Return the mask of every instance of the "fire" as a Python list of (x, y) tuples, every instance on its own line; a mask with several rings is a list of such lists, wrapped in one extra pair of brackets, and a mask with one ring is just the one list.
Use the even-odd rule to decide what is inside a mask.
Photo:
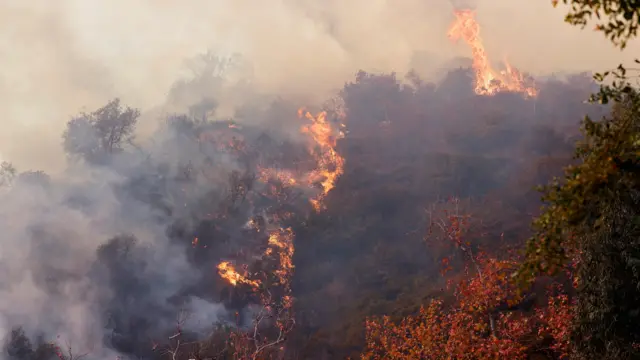
[(471, 47), (473, 60), (473, 67), (476, 77), (475, 92), (479, 95), (493, 95), (498, 92), (505, 91), (518, 92), (523, 93), (527, 96), (534, 97), (537, 95), (537, 90), (531, 86), (527, 86), (527, 82), (524, 75), (505, 61), (506, 70), (498, 72), (492, 68), (487, 56), (480, 33), (480, 27), (475, 18), (475, 12), (471, 10), (455, 10), (455, 21), (450, 26), (448, 33), (449, 38), (454, 42), (462, 39)]
[[(293, 245), (294, 234), (291, 228), (283, 228), (276, 226), (274, 230), (274, 224), (278, 224), (280, 220), (278, 216), (274, 214), (269, 222), (272, 230), (268, 231), (267, 247), (259, 259), (272, 258), (278, 261), (277, 267), (274, 273), (278, 279), (279, 285), (283, 287), (286, 299), (283, 298), (283, 302), (291, 303), (290, 290), (290, 281), (294, 267), (292, 259), (294, 252), (294, 243)], [(228, 261), (223, 261), (218, 266), (218, 270), (221, 276), (234, 286), (241, 284), (247, 284), (256, 289), (260, 288), (261, 281), (250, 279), (246, 276), (239, 273), (235, 269)], [(259, 168), (259, 178), (263, 181), (267, 182), (271, 179), (277, 179), (286, 185), (293, 185), (296, 183), (293, 175), (287, 172), (280, 172), (275, 169), (265, 168)], [(245, 228), (250, 228), (260, 232), (260, 225), (254, 217), (245, 224)]]
[(200, 145), (209, 144), (221, 152), (242, 152), (244, 149), (244, 143), (245, 139), (239, 134), (228, 129), (240, 128), (236, 126), (228, 126), (227, 131), (221, 130), (211, 130), (201, 133), (198, 138), (198, 141)]
[[(311, 185), (320, 183), (322, 190), (316, 197), (310, 200), (314, 208), (318, 211), (324, 207), (323, 203), (324, 197), (334, 188), (337, 178), (343, 173), (344, 159), (336, 152), (337, 138), (343, 136), (342, 126), (336, 130), (327, 119), (327, 112), (323, 111), (315, 116), (301, 108), (298, 112), (300, 118), (306, 118), (311, 123), (300, 128), (302, 132), (309, 135), (313, 141), (313, 145), (310, 150), (317, 163), (317, 168), (309, 173), (299, 174), (286, 170), (271, 168), (258, 167), (258, 177), (261, 181), (266, 183), (273, 179), (277, 180), (285, 186), (295, 186), (305, 182)], [(283, 291), (281, 302), (284, 308), (290, 309), (293, 301), (291, 294), (291, 278), (294, 270), (293, 255), (295, 250), (293, 241), (295, 236), (292, 229), (280, 227), (281, 221), (291, 214), (287, 213), (283, 214), (275, 213), (270, 216), (269, 224), (267, 247), (259, 258), (277, 260), (277, 266), (274, 274), (277, 279), (277, 284)], [(218, 266), (219, 275), (234, 286), (241, 284), (247, 284), (257, 291), (261, 286), (261, 280), (251, 279), (245, 274), (239, 273), (229, 261), (223, 261)], [(259, 231), (260, 227), (255, 219), (250, 219), (245, 226)], [(341, 119), (345, 116), (342, 110), (336, 112), (337, 117)]]
[(272, 253), (271, 247), (279, 250), (279, 268), (275, 271), (275, 275), (279, 278), (281, 284), (288, 288), (290, 283), (290, 279), (294, 266), (292, 260), (294, 249), (293, 241), (294, 235), (291, 228), (284, 229), (281, 229), (271, 232), (268, 242), (271, 248), (267, 250), (267, 255)]
[(230, 262), (224, 261), (217, 266), (221, 277), (228, 281), (231, 285), (235, 286), (239, 283), (243, 283), (249, 285), (254, 288), (258, 288), (260, 285), (258, 281), (248, 279), (245, 275), (238, 273), (233, 265)]
[(297, 184), (296, 176), (290, 171), (282, 169), (269, 168), (265, 168), (259, 167), (258, 170), (258, 177), (261, 181), (266, 183), (271, 179), (276, 179), (285, 185), (293, 186)]
[[(279, 228), (270, 232), (268, 240), (268, 246), (263, 255), (265, 257), (271, 257), (274, 253), (278, 253), (278, 266), (274, 273), (278, 279), (280, 284), (284, 289), (287, 304), (291, 302), (290, 295), (290, 281), (294, 267), (292, 259), (294, 252), (294, 243), (293, 245), (294, 234), (291, 228)], [(217, 267), (221, 277), (228, 281), (231, 285), (236, 286), (239, 284), (246, 284), (255, 289), (260, 288), (260, 282), (256, 280), (251, 280), (245, 275), (240, 274), (231, 263), (227, 261), (223, 261)]]
[(318, 168), (310, 174), (309, 181), (312, 183), (319, 181), (323, 191), (315, 198), (310, 200), (314, 208), (318, 211), (324, 207), (323, 201), (327, 194), (335, 187), (335, 183), (338, 177), (342, 175), (344, 164), (344, 158), (336, 152), (337, 138), (343, 136), (342, 132), (337, 133), (327, 120), (327, 114), (324, 110), (315, 116), (301, 108), (298, 112), (299, 117), (304, 117), (309, 120), (311, 124), (303, 126), (301, 131), (311, 136), (315, 143), (311, 150), (315, 157), (318, 163)]

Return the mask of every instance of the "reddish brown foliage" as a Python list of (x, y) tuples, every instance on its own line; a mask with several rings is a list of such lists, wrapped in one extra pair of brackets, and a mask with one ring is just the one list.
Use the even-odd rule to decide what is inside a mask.
[[(565, 358), (570, 353), (569, 330), (573, 309), (569, 298), (560, 291), (560, 287), (556, 285), (549, 294), (548, 304), (533, 311), (519, 307), (526, 299), (512, 281), (511, 275), (518, 265), (514, 256), (501, 260), (478, 251), (473, 252), (471, 246), (464, 238), (466, 226), (469, 217), (460, 215), (458, 211), (446, 210), (444, 218), (434, 221), (439, 225), (444, 239), (449, 241), (464, 254), (473, 271), (469, 276), (458, 283), (455, 289), (455, 302), (447, 307), (439, 300), (433, 300), (421, 309), (418, 314), (407, 317), (396, 323), (388, 317), (366, 320), (367, 349), (361, 358), (366, 360), (390, 359), (526, 359), (532, 352), (544, 350), (558, 358)], [(543, 342), (550, 339), (552, 344), (545, 349), (540, 349)], [(449, 268), (449, 260), (442, 263)], [(460, 208), (455, 203), (454, 210)]]

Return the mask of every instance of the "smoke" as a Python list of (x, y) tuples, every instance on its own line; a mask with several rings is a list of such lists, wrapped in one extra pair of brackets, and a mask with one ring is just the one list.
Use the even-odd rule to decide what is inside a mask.
[[(97, 1), (67, 0), (53, 2), (44, 0), (29, 1), (5, 0), (0, 3), (0, 47), (3, 55), (0, 61), (0, 106), (4, 129), (0, 133), (0, 158), (9, 159), (22, 167), (58, 171), (64, 167), (65, 161), (59, 150), (59, 135), (69, 117), (84, 108), (92, 109), (116, 96), (146, 111), (163, 104), (172, 84), (185, 73), (184, 60), (210, 49), (219, 54), (241, 53), (250, 65), (253, 86), (262, 93), (295, 97), (305, 102), (322, 99), (326, 93), (339, 87), (359, 69), (403, 73), (414, 66), (421, 75), (434, 74), (451, 56), (468, 55), (467, 47), (451, 45), (444, 34), (452, 16), (451, 2), (414, 0), (298, 1), (277, 0), (258, 4), (252, 1), (198, 0), (189, 2), (134, 0)], [(517, 67), (535, 73), (568, 70), (602, 69), (620, 62), (620, 55), (599, 35), (562, 24), (562, 10), (554, 9), (546, 3), (521, 0), (508, 2), (478, 1), (476, 6), (489, 52), (499, 59), (505, 56)], [(220, 102), (233, 110), (233, 102)]]
[(450, 0), (451, 4), (455, 7), (454, 8), (459, 10), (464, 9), (475, 9), (477, 5), (478, 1), (479, 0)]
[[(394, 75), (374, 75), (361, 72), (341, 89), (349, 134), (339, 145), (348, 167), (328, 196), (328, 208), (339, 221), (307, 221), (308, 199), (318, 191), (307, 186), (284, 189), (281, 183), (255, 179), (261, 168), (307, 173), (317, 167), (300, 132), (301, 120), (295, 117), (300, 102), (271, 94), (244, 78), (244, 58), (227, 59), (205, 54), (189, 62), (194, 74), (174, 84), (164, 101), (165, 109), (182, 110), (185, 115), (162, 115), (150, 136), (137, 138), (135, 128), (138, 112), (115, 100), (69, 119), (60, 145), (70, 162), (63, 172), (52, 175), (36, 171), (12, 171), (4, 165), (0, 178), (11, 185), (0, 187), (0, 226), (3, 230), (0, 259), (0, 336), (8, 340), (19, 326), (28, 338), (71, 344), (76, 353), (90, 352), (96, 359), (117, 356), (153, 357), (151, 343), (174, 333), (177, 324), (196, 339), (203, 339), (216, 323), (230, 323), (236, 310), (241, 321), (250, 322), (253, 300), (229, 289), (214, 270), (219, 261), (240, 257), (239, 264), (261, 252), (265, 225), (247, 226), (248, 220), (282, 218), (284, 226), (349, 226), (377, 217), (361, 215), (379, 212), (384, 219), (405, 218), (398, 227), (381, 229), (390, 239), (412, 227), (415, 216), (404, 208), (421, 209), (437, 183), (407, 197), (397, 195), (398, 184), (387, 187), (392, 167), (426, 152), (435, 152), (439, 158), (425, 166), (440, 172), (440, 152), (484, 154), (500, 158), (501, 167), (487, 172), (501, 179), (493, 179), (475, 168), (461, 170), (471, 184), (446, 180), (448, 193), (480, 194), (522, 171), (521, 158), (553, 148), (567, 148), (565, 135), (551, 126), (574, 125), (588, 108), (582, 101), (594, 88), (587, 75), (570, 77), (566, 82), (551, 78), (539, 81), (540, 93), (538, 99), (524, 98), (520, 94), (500, 93), (493, 97), (475, 96), (470, 72), (462, 68), (446, 74), (441, 82), (430, 83), (414, 76), (402, 81)], [(305, 302), (302, 296), (301, 307), (328, 313), (327, 305)], [(422, 172), (397, 178), (431, 184)], [(225, 101), (235, 103), (232, 122), (221, 109)], [(299, 239), (301, 244), (312, 244), (325, 228), (317, 232)], [(364, 197), (358, 199), (360, 186), (381, 186)], [(305, 262), (294, 264), (304, 275)], [(352, 232), (333, 229), (333, 235)], [(369, 236), (355, 236), (357, 242)], [(413, 167), (401, 165), (402, 172)]]
[[(231, 321), (233, 312), (240, 312), (242, 322), (251, 320), (251, 299), (223, 295), (224, 286), (215, 269), (217, 263), (255, 245), (256, 238), (264, 233), (245, 226), (248, 219), (279, 210), (270, 198), (268, 184), (255, 182), (257, 166), (291, 166), (293, 160), (309, 160), (303, 143), (290, 141), (287, 131), (269, 131), (271, 119), (277, 119), (285, 128), (299, 129), (295, 106), (285, 103), (286, 111), (256, 94), (251, 84), (233, 79), (234, 69), (241, 69), (242, 63), (204, 54), (192, 62), (192, 76), (174, 84), (166, 99), (167, 109), (182, 110), (184, 115), (164, 115), (156, 121), (156, 128), (147, 138), (137, 139), (140, 113), (116, 99), (98, 109), (87, 110), (69, 119), (60, 144), (70, 162), (64, 170), (52, 176), (40, 171), (18, 171), (4, 164), (0, 170), (0, 225), (3, 229), (0, 257), (0, 337), (16, 348), (15, 331), (20, 328), (28, 339), (43, 339), (64, 346), (68, 342), (75, 353), (89, 352), (98, 359), (114, 355), (150, 356), (152, 340), (160, 342), (177, 329), (202, 340), (217, 325)], [(226, 121), (220, 113), (220, 102), (228, 101), (242, 91), (248, 96), (237, 115), (244, 123), (240, 125)], [(303, 199), (289, 206), (307, 202)]]
[[(22, 171), (0, 195), (0, 226), (3, 230), (0, 254), (0, 336), (8, 337), (14, 328), (22, 327), (29, 338), (71, 344), (79, 352), (90, 351), (95, 357), (105, 358), (120, 354), (143, 356), (150, 352), (149, 339), (164, 338), (175, 329), (176, 318), (187, 312), (184, 329), (202, 336), (218, 321), (226, 321), (234, 311), (251, 311), (250, 301), (225, 292), (215, 272), (215, 263), (241, 249), (256, 247), (245, 225), (248, 219), (271, 209), (273, 200), (256, 195), (274, 187), (251, 178), (257, 167), (271, 164), (304, 170), (310, 163), (305, 144), (301, 144), (296, 109), (303, 105), (318, 105), (344, 86), (358, 69), (404, 74), (413, 68), (424, 80), (443, 75), (441, 69), (451, 65), (451, 59), (467, 50), (449, 44), (444, 33), (451, 19), (452, 4), (457, 8), (475, 6), (489, 53), (508, 56), (514, 66), (536, 73), (599, 67), (616, 63), (618, 54), (605, 51), (594, 38), (565, 28), (552, 9), (518, 0), (497, 6), (494, 2), (401, 0), (303, 1), (194, 0), (190, 2), (130, 0), (92, 1), (3, 0), (0, 4), (0, 75), (0, 115), (4, 121), (0, 137), (0, 160), (11, 160)], [(404, 156), (426, 143), (431, 150), (447, 147), (445, 133), (457, 135), (453, 141), (464, 151), (481, 153), (505, 139), (473, 139), (472, 131), (485, 125), (475, 123), (480, 105), (503, 112), (485, 116), (499, 121), (514, 142), (530, 130), (529, 123), (561, 112), (554, 91), (563, 94), (576, 89), (545, 80), (539, 100), (525, 100), (507, 93), (487, 101), (473, 96), (467, 73), (458, 71), (447, 75), (442, 82), (404, 89), (393, 79), (362, 76), (343, 89), (349, 109), (349, 129), (356, 140), (379, 135), (389, 127), (390, 151), (377, 153), (366, 160), (383, 158), (379, 153)], [(66, 127), (72, 116), (97, 109), (114, 97), (143, 110), (132, 140), (110, 149), (84, 116), (75, 117), (77, 127)], [(576, 105), (589, 91), (571, 92), (573, 108), (561, 120), (578, 119), (583, 108)], [(303, 210), (307, 200), (298, 193), (287, 194), (289, 210)], [(240, 156), (219, 148), (238, 140), (247, 147)], [(408, 103), (416, 109), (415, 114), (430, 113), (430, 121), (398, 112)], [(236, 132), (226, 120), (230, 116), (242, 123)], [(190, 244), (196, 238), (201, 239), (197, 249)], [(66, 129), (74, 134), (62, 140)], [(359, 144), (350, 149), (357, 156)], [(430, 133), (418, 135), (426, 127)]]
[[(69, 122), (62, 146), (71, 160), (66, 171), (53, 177), (40, 172), (21, 172), (0, 196), (0, 224), (3, 244), (0, 260), (0, 316), (4, 336), (9, 338), (11, 330), (21, 326), (28, 337), (72, 344), (75, 352), (88, 352), (100, 359), (117, 355), (152, 357), (150, 341), (167, 338), (180, 321), (182, 329), (203, 338), (217, 322), (227, 322), (237, 309), (244, 320), (253, 311), (250, 300), (225, 296), (214, 269), (217, 262), (243, 250), (249, 258), (260, 247), (246, 221), (283, 205), (268, 192), (279, 186), (252, 178), (260, 166), (306, 171), (313, 167), (304, 143), (289, 133), (299, 131), (301, 120), (292, 118), (297, 106), (283, 99), (266, 101), (259, 96), (249, 96), (236, 115), (239, 124), (218, 118), (218, 99), (207, 97), (209, 87), (225, 95), (226, 80), (204, 70), (199, 76), (175, 85), (166, 102), (187, 109), (188, 115), (173, 115), (163, 118), (155, 133), (142, 141), (106, 130), (125, 131), (135, 113), (114, 100), (98, 111), (80, 115)], [(369, 169), (381, 169), (421, 152), (450, 150), (501, 156), (511, 152), (518, 142), (523, 142), (534, 127), (557, 120), (550, 116), (571, 109), (553, 125), (574, 124), (587, 106), (581, 103), (592, 85), (585, 76), (572, 78), (569, 83), (551, 79), (540, 83), (540, 98), (535, 100), (508, 93), (486, 98), (474, 95), (471, 76), (464, 70), (455, 70), (436, 85), (415, 79), (413, 86), (402, 86), (395, 77), (361, 73), (342, 89), (350, 134), (344, 141), (344, 156), (357, 165), (344, 175), (348, 184), (359, 177), (354, 168), (378, 182)], [(368, 211), (381, 211), (389, 218), (400, 207), (395, 196), (382, 194), (354, 201)], [(283, 194), (285, 211), (304, 218), (307, 193), (297, 190)], [(456, 193), (487, 191), (494, 179), (473, 178), (474, 185), (461, 184)], [(496, 173), (507, 179), (521, 168), (512, 158)], [(336, 217), (344, 224), (351, 224), (348, 211)], [(560, 140), (550, 146), (564, 146), (565, 139), (551, 131)], [(545, 145), (539, 146), (539, 138), (533, 144), (536, 151), (545, 151)], [(493, 129), (487, 136), (476, 136), (485, 128)], [(259, 93), (249, 83), (240, 87)], [(417, 202), (420, 197), (412, 196), (408, 202)], [(362, 152), (367, 147), (374, 157)]]
[[(125, 337), (129, 343), (132, 335), (144, 332), (146, 336), (159, 337), (174, 325), (179, 310), (191, 311), (191, 304), (212, 324), (224, 310), (223, 306), (189, 296), (172, 304), (169, 299), (180, 295), (180, 291), (197, 283), (200, 272), (187, 260), (184, 246), (171, 242), (166, 232), (170, 219), (157, 213), (151, 205), (135, 198), (142, 193), (126, 182), (133, 178), (143, 176), (145, 171), (128, 167), (144, 165), (137, 160), (132, 163), (111, 168), (92, 168), (74, 169), (83, 176), (75, 178), (70, 175), (62, 180), (44, 178), (37, 182), (18, 177), (9, 192), (4, 194), (0, 208), (0, 225), (3, 229), (0, 263), (0, 311), (4, 325), (3, 338), (11, 328), (21, 326), (32, 339), (41, 333), (49, 341), (69, 342), (77, 353), (91, 350), (93, 356), (103, 356), (106, 348), (126, 348), (118, 338)], [(107, 334), (109, 347), (103, 348), (102, 343)], [(143, 186), (150, 190), (151, 183)], [(159, 193), (166, 198), (169, 193)], [(202, 323), (195, 330), (201, 331)]]

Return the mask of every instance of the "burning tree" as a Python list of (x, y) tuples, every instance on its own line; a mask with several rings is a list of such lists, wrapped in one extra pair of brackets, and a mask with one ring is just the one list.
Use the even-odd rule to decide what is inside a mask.
[(140, 114), (140, 110), (129, 107), (124, 108), (117, 97), (101, 108), (89, 113), (83, 113), (69, 121), (63, 135), (63, 141), (64, 149), (69, 155), (82, 158), (88, 162), (101, 163), (110, 155), (121, 152), (126, 145), (131, 145), (134, 135), (134, 131)]
[(316, 196), (309, 199), (310, 204), (317, 212), (324, 208), (324, 200), (329, 191), (335, 186), (335, 182), (342, 173), (345, 160), (336, 152), (336, 140), (340, 135), (326, 118), (327, 112), (322, 112), (315, 116), (300, 108), (298, 115), (312, 123), (301, 127), (301, 131), (311, 139), (309, 151), (316, 161), (316, 167), (308, 173), (299, 174), (292, 171), (283, 171), (273, 168), (258, 168), (259, 179), (267, 184), (267, 196), (275, 199), (277, 205), (265, 210), (262, 227), (253, 219), (249, 221), (249, 226), (259, 233), (265, 233), (267, 240), (266, 247), (257, 261), (268, 266), (269, 270), (249, 271), (249, 266), (243, 266), (242, 271), (229, 261), (224, 261), (217, 265), (220, 276), (233, 286), (245, 286), (259, 298), (259, 309), (255, 315), (250, 329), (242, 329), (240, 325), (230, 333), (228, 344), (235, 359), (254, 359), (271, 358), (284, 350), (282, 345), (295, 323), (293, 312), (293, 302), (291, 283), (294, 267), (292, 259), (294, 252), (294, 234), (292, 228), (282, 226), (282, 220), (291, 216), (285, 211), (278, 211), (283, 205), (288, 189), (306, 183), (310, 188), (320, 183), (320, 190)]

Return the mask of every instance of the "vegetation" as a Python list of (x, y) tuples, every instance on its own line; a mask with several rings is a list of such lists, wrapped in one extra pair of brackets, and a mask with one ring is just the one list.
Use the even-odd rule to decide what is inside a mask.
[(114, 99), (103, 107), (89, 114), (81, 114), (73, 119), (67, 124), (67, 128), (63, 135), (63, 143), (65, 151), (71, 156), (80, 157), (89, 162), (99, 163), (105, 160), (109, 155), (123, 150), (124, 145), (131, 144), (136, 123), (140, 114), (140, 110), (129, 108), (123, 109), (118, 98)]
[[(508, 256), (504, 259), (497, 259), (485, 253), (473, 250), (475, 246), (468, 241), (469, 217), (459, 212), (459, 201), (455, 199), (453, 211), (447, 211), (432, 222), (434, 226), (439, 227), (439, 236), (429, 236), (435, 240), (449, 242), (463, 255), (468, 267), (465, 272), (474, 274), (459, 281), (455, 290), (455, 302), (446, 308), (441, 300), (433, 300), (416, 315), (412, 315), (395, 324), (386, 316), (377, 321), (371, 319), (367, 323), (367, 349), (362, 359), (500, 359), (525, 359), (534, 354), (551, 355), (558, 359), (569, 355), (571, 348), (567, 331), (573, 315), (568, 297), (557, 285), (549, 295), (546, 306), (535, 307), (535, 295), (529, 294), (525, 296), (515, 287), (510, 275), (519, 263), (514, 256)], [(452, 270), (450, 259), (444, 258), (442, 263), (447, 271)]]
[[(565, 4), (570, 4), (571, 10), (564, 19), (569, 23), (575, 25), (585, 26), (592, 21), (596, 22), (595, 29), (604, 33), (611, 42), (617, 46), (624, 48), (629, 40), (633, 38), (637, 35), (638, 24), (640, 20), (640, 8), (635, 0), (561, 0)], [(558, 4), (559, 0), (553, 0), (554, 7)]]
[[(307, 197), (317, 191), (293, 186), (284, 178), (263, 178), (264, 168), (306, 172), (316, 167), (307, 137), (298, 139), (273, 131), (276, 120), (286, 128), (299, 129), (304, 120), (295, 118), (296, 105), (278, 101), (258, 115), (266, 122), (260, 125), (209, 118), (216, 108), (188, 115), (176, 115), (166, 118), (151, 144), (134, 141), (130, 130), (110, 142), (112, 131), (96, 131), (100, 110), (84, 116), (92, 144), (90, 152), (77, 152), (78, 147), (68, 147), (72, 175), (83, 169), (91, 170), (80, 183), (34, 171), (7, 170), (8, 184), (6, 220), (20, 215), (21, 222), (7, 223), (11, 235), (37, 245), (20, 264), (39, 264), (32, 272), (51, 302), (61, 304), (76, 295), (67, 293), (87, 277), (100, 289), (91, 304), (102, 309), (93, 321), (109, 329), (104, 341), (92, 341), (93, 350), (71, 340), (72, 353), (100, 356), (95, 348), (112, 349), (119, 353), (146, 358), (323, 358), (359, 357), (376, 325), (368, 316), (390, 314), (389, 322), (409, 315), (439, 296), (445, 309), (480, 300), (481, 310), (464, 306), (467, 316), (443, 320), (440, 330), (478, 318), (497, 302), (517, 300), (517, 288), (499, 289), (506, 271), (513, 271), (517, 258), (493, 258), (494, 250), (516, 246), (528, 229), (530, 213), (539, 205), (532, 186), (558, 173), (571, 159), (571, 136), (561, 133), (575, 121), (551, 116), (561, 111), (598, 114), (604, 109), (581, 102), (589, 93), (587, 74), (543, 83), (536, 106), (514, 93), (487, 98), (454, 89), (472, 88), (472, 79), (459, 69), (446, 79), (451, 89), (437, 89), (431, 84), (401, 85), (395, 75), (361, 73), (343, 90), (349, 134), (337, 143), (337, 150), (345, 159), (345, 170), (325, 199), (325, 210), (313, 212)], [(434, 214), (452, 208), (445, 195), (462, 196), (459, 204), (469, 216), (465, 238), (475, 247), (472, 258), (440, 241), (422, 242), (430, 227), (444, 237), (441, 227), (432, 227), (425, 206)], [(295, 234), (295, 273), (291, 285), (293, 307), (290, 313), (282, 302), (284, 287), (276, 275), (280, 249), (254, 263), (258, 251), (265, 251), (275, 218)], [(59, 264), (78, 262), (74, 247), (96, 237), (93, 231), (73, 237), (84, 225), (53, 222), (38, 210), (44, 202), (61, 217), (88, 214), (88, 228), (118, 227), (131, 230), (99, 239), (94, 256), (87, 258), (87, 272), (72, 273)], [(35, 354), (39, 344), (56, 344), (68, 360), (66, 339), (60, 339), (24, 329), (30, 345), (16, 337), (7, 346), (21, 348), (17, 353)], [(485, 303), (472, 294), (487, 283), (466, 277), (464, 265), (476, 261), (503, 299)], [(211, 310), (183, 311), (195, 302), (225, 306), (226, 312), (205, 332), (191, 322)], [(250, 280), (233, 287), (212, 270), (223, 260), (248, 267), (237, 269), (251, 276)], [(136, 117), (121, 116), (128, 111), (117, 101), (111, 101), (110, 129), (123, 129)], [(458, 292), (448, 291), (439, 273), (442, 257), (450, 260)], [(502, 337), (512, 315), (494, 315), (496, 336)], [(72, 119), (62, 139), (85, 139), (76, 131), (77, 120)], [(27, 216), (30, 226), (26, 233), (13, 231)], [(144, 241), (138, 237), (151, 229), (158, 238)], [(45, 324), (53, 314), (34, 309)], [(551, 334), (541, 323), (538, 327), (546, 340)], [(63, 245), (69, 254), (50, 251)], [(28, 208), (23, 199), (34, 199), (34, 207)], [(254, 280), (265, 285), (254, 289)], [(530, 347), (516, 351), (530, 353)], [(105, 218), (105, 209), (114, 212)]]
[[(232, 65), (206, 54), (194, 80), (177, 83), (168, 101), (187, 107), (187, 114), (168, 116), (150, 142), (138, 141), (134, 136), (140, 112), (115, 99), (95, 111), (72, 118), (61, 138), (71, 166), (61, 178), (38, 171), (19, 171), (9, 163), (0, 164), (0, 227), (4, 228), (7, 249), (28, 245), (29, 251), (14, 251), (0, 267), (0, 311), (13, 310), (3, 352), (15, 360), (74, 360), (118, 356), (152, 359), (390, 359), (631, 359), (640, 358), (640, 183), (640, 92), (630, 84), (626, 68), (595, 76), (598, 81), (612, 75), (616, 80), (591, 97), (597, 104), (583, 104), (596, 84), (587, 73), (539, 82), (536, 100), (510, 92), (478, 97), (469, 69), (452, 70), (440, 84), (429, 84), (410, 73), (405, 82), (393, 75), (361, 72), (339, 94), (340, 101), (296, 119), (299, 105), (280, 99), (245, 106), (231, 119), (216, 119), (217, 102), (202, 89), (223, 87), (222, 73)], [(567, 22), (584, 26), (593, 15), (606, 18), (597, 26), (620, 48), (637, 33), (638, 11), (635, 1), (574, 1)], [(23, 284), (23, 273), (31, 279), (30, 296), (42, 296), (32, 303), (14, 296)], [(535, 185), (545, 183), (541, 209)], [(349, 135), (339, 137), (340, 122), (344, 122)], [(577, 119), (588, 113), (579, 133)], [(528, 238), (526, 252), (522, 252), (522, 240)], [(194, 92), (203, 96), (190, 104)], [(67, 315), (81, 313), (84, 321)]]
[[(592, 96), (592, 100), (603, 103), (614, 102), (611, 115), (599, 121), (587, 117), (583, 124), (584, 139), (578, 146), (576, 152), (578, 164), (567, 168), (563, 177), (543, 189), (546, 206), (541, 216), (534, 221), (535, 235), (528, 243), (527, 260), (521, 272), (525, 276), (542, 272), (556, 273), (570, 262), (577, 276), (575, 320), (573, 324), (571, 340), (579, 358), (628, 359), (640, 357), (637, 345), (640, 332), (635, 320), (640, 292), (638, 288), (638, 214), (638, 163), (640, 159), (639, 92), (628, 83), (627, 70), (621, 64), (616, 71), (596, 75), (596, 79), (603, 80), (611, 74), (614, 78), (613, 84), (602, 87), (599, 93)], [(584, 25), (591, 16), (605, 15), (608, 19), (595, 28), (604, 32), (615, 45), (624, 48), (628, 40), (636, 37), (639, 6), (633, 2), (621, 1), (572, 1), (573, 10), (567, 17), (567, 22)]]

